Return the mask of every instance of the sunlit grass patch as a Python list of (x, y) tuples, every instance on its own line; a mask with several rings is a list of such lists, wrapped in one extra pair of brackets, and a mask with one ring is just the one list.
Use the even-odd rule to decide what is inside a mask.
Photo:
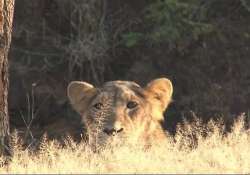
[[(74, 142), (69, 138), (65, 141), (66, 145), (62, 146), (57, 142), (44, 140), (37, 152), (33, 152), (28, 149), (23, 149), (17, 142), (14, 148), (14, 156), (12, 162), (7, 166), (0, 169), (0, 173), (250, 173), (250, 135), (249, 131), (245, 130), (243, 119), (240, 119), (234, 123), (231, 133), (223, 134), (221, 125), (211, 122), (207, 125), (203, 127), (199, 122), (195, 124), (186, 126), (179, 130), (174, 138), (170, 136), (159, 145), (152, 145), (146, 148), (138, 143), (127, 143), (121, 144), (117, 143), (109, 145), (101, 149), (98, 153), (94, 153), (84, 142), (78, 144)], [(195, 142), (191, 142), (190, 139), (195, 139)], [(204, 133), (207, 129), (205, 138)]]

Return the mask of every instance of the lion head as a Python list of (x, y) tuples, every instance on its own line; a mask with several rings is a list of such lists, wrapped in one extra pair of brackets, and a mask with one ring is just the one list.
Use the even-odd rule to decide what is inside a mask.
[(95, 87), (87, 82), (75, 81), (71, 82), (68, 86), (68, 95), (70, 102), (75, 110), (80, 114), (84, 123), (87, 127), (89, 138), (91, 144), (96, 144), (114, 136), (124, 138), (132, 137), (138, 139), (142, 139), (146, 142), (153, 139), (158, 139), (164, 137), (164, 132), (160, 124), (164, 119), (163, 113), (171, 101), (173, 90), (172, 84), (170, 80), (166, 78), (159, 78), (150, 82), (144, 87), (142, 87), (136, 83), (131, 81), (110, 81), (105, 83), (100, 87)]

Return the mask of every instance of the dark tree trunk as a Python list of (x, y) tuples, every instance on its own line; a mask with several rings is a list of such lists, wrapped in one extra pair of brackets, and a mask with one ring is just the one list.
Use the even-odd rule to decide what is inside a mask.
[(8, 53), (11, 41), (12, 23), (13, 19), (14, 5), (14, 0), (0, 0), (0, 155), (3, 156), (7, 156), (7, 157), (11, 156), (11, 151), (9, 143), (9, 126), (8, 105), (7, 99), (8, 97)]

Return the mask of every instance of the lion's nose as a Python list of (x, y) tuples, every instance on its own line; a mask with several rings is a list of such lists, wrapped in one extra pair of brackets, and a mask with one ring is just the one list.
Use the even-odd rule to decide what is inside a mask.
[(109, 135), (113, 135), (113, 136), (117, 134), (118, 133), (122, 132), (124, 130), (122, 126), (120, 121), (115, 121), (114, 124), (109, 126), (107, 125), (103, 131), (104, 132)]
[(110, 129), (106, 128), (102, 131), (109, 135), (114, 135), (118, 133), (123, 131), (123, 128), (117, 129), (114, 128)]

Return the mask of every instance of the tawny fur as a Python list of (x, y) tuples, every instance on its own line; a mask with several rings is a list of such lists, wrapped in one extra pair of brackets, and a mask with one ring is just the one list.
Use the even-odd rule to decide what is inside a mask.
[(89, 138), (91, 144), (98, 144), (114, 136), (120, 138), (131, 138), (135, 141), (144, 141), (146, 144), (164, 139), (165, 135), (160, 123), (164, 120), (163, 114), (171, 100), (173, 89), (171, 81), (166, 78), (159, 78), (148, 83), (146, 87), (141, 87), (134, 82), (128, 81), (113, 81), (107, 82), (101, 87), (97, 88), (87, 82), (75, 81), (71, 82), (68, 87), (68, 97), (73, 107), (82, 117), (82, 122), (84, 122), (87, 127)]

